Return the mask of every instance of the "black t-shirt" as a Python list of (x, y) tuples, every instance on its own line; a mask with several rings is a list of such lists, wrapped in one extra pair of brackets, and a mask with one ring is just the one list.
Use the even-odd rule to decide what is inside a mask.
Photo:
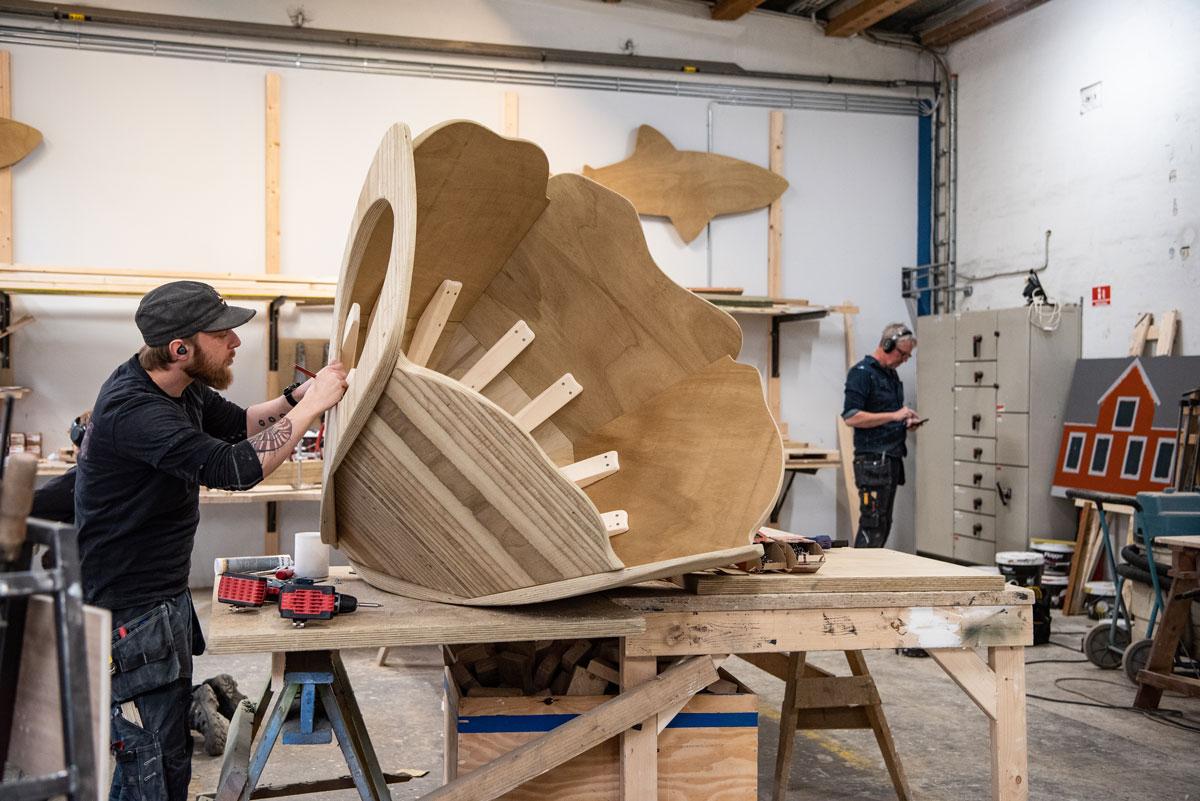
[[(859, 411), (873, 413), (897, 411), (904, 406), (903, 385), (895, 370), (883, 367), (874, 357), (868, 355), (850, 369), (845, 384), (843, 418), (849, 418)], [(875, 454), (886, 454), (902, 457), (907, 454), (906, 439), (908, 426), (903, 422), (891, 422), (872, 428), (854, 428), (854, 445), (856, 455)]]
[(199, 487), (202, 482), (213, 487), (213, 475), (235, 474), (220, 481), (226, 488), (245, 489), (262, 479), (261, 465), (246, 439), (246, 411), (205, 386), (192, 382), (178, 398), (171, 397), (153, 382), (134, 356), (115, 370), (100, 389), (78, 458), (75, 503), (85, 602), (113, 610), (175, 596), (187, 589), (192, 547), (199, 518)]

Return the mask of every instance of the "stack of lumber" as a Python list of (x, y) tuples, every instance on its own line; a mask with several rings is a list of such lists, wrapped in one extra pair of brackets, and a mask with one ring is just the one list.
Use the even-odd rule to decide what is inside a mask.
[[(619, 690), (619, 645), (615, 638), (551, 640), (444, 646), (443, 653), (449, 676), (460, 695), (470, 697), (570, 696), (616, 695)], [(732, 682), (722, 678), (705, 689), (714, 694), (735, 694), (739, 688)], [(670, 666), (671, 660), (665, 657), (659, 667), (660, 672)]]

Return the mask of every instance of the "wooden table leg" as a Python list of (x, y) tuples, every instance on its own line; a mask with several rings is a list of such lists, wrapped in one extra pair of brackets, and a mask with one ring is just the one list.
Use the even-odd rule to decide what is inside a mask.
[(989, 664), (995, 676), (997, 702), (995, 719), (990, 722), (990, 734), (992, 753), (992, 773), (993, 801), (1026, 801), (1029, 795), (1028, 776), (1024, 646), (997, 646), (989, 648)]
[(796, 701), (798, 682), (805, 672), (806, 652), (791, 652), (788, 657), (788, 664), (785, 682), (785, 694), (780, 716), (779, 729), (779, 738), (772, 796), (773, 801), (784, 801), (788, 788), (798, 713)]
[[(880, 702), (861, 707), (865, 712), (875, 735), (899, 801), (909, 801), (912, 797), (905, 773)], [(846, 651), (845, 654), (853, 676), (870, 676), (863, 651)]]
[[(620, 784), (622, 801), (657, 801), (657, 714), (640, 723), (640, 728), (629, 729), (621, 734)], [(657, 659), (653, 656), (630, 656), (626, 651), (626, 641), (622, 638), (620, 660), (620, 690), (625, 692), (657, 676)]]
[(1173, 675), (1175, 654), (1184, 630), (1190, 621), (1191, 599), (1178, 597), (1197, 587), (1197, 550), (1173, 546), (1172, 567), (1173, 583), (1154, 637), (1149, 657), (1145, 667), (1139, 674), (1138, 682), (1139, 686), (1133, 706), (1140, 709), (1157, 709), (1164, 689), (1146, 682), (1142, 677), (1142, 673), (1153, 673), (1168, 676)]

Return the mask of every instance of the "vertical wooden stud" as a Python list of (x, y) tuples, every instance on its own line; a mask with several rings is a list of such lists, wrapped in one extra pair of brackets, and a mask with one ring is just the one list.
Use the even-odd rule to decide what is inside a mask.
[[(852, 431), (839, 414), (837, 421), (838, 444), (840, 453), (842, 477), (847, 501), (847, 508), (850, 525), (849, 543), (853, 548), (859, 525), (861, 512), (853, 468), (854, 451)], [(842, 311), (844, 334), (844, 344), (846, 367), (847, 372), (856, 362), (854, 323), (853, 311)], [(850, 309), (852, 304), (848, 300), (843, 303), (843, 309)]]
[[(0, 169), (0, 262), (13, 263), (13, 202), (11, 168)], [(12, 115), (11, 98), (11, 55), (9, 51), (0, 51), (0, 117), (11, 119)]]
[[(280, 272), (280, 209), (279, 186), (280, 158), (280, 75), (267, 72), (265, 84), (265, 250), (264, 273), (275, 274)], [(277, 511), (271, 508), (276, 504), (269, 504), (266, 514), (267, 524), (264, 535), (264, 554), (277, 553), (279, 549), (279, 537)], [(281, 391), (279, 376), (283, 369), (282, 357), (277, 371), (267, 370), (267, 398), (275, 398)], [(270, 352), (270, 325), (266, 332), (266, 351)]]
[(519, 96), (517, 92), (513, 91), (506, 91), (504, 94), (504, 109), (503, 132), (506, 137), (515, 137), (519, 136)]
[[(768, 234), (768, 295), (773, 298), (783, 297), (781, 256), (782, 248), (782, 195), (769, 205)], [(772, 110), (769, 115), (769, 169), (778, 175), (783, 175), (783, 149), (784, 115), (782, 111)]]
[(798, 683), (805, 674), (806, 652), (791, 652), (788, 656), (788, 664), (785, 682), (785, 693), (779, 725), (779, 739), (772, 794), (773, 801), (785, 801), (790, 777), (794, 742), (798, 719), (797, 698)]
[(265, 137), (265, 197), (266, 209), (265, 246), (265, 272), (271, 274), (280, 273), (280, 197), (279, 193), (280, 171), (280, 76), (275, 73), (266, 73)]
[(992, 801), (1027, 801), (1029, 794), (1028, 783), (1026, 705), (1024, 650), (1022, 646), (989, 647), (989, 665), (995, 673), (997, 696), (997, 716), (990, 723), (992, 762)]
[[(782, 246), (782, 196), (770, 204), (768, 212), (768, 260), (767, 295), (773, 298), (783, 297), (781, 260)], [(769, 114), (769, 167), (772, 172), (782, 175), (783, 165), (783, 111), (773, 110)], [(786, 442), (789, 438), (788, 425), (782, 420), (781, 395), (781, 378), (767, 375), (767, 398), (769, 409), (779, 428), (782, 439)]]
[[(638, 727), (627, 730), (620, 736), (621, 758), (620, 801), (654, 801), (657, 797), (657, 715), (653, 715)], [(622, 693), (628, 691), (647, 681), (653, 680), (657, 674), (657, 657), (629, 656), (626, 651), (626, 643), (623, 638), (620, 657), (620, 685)]]

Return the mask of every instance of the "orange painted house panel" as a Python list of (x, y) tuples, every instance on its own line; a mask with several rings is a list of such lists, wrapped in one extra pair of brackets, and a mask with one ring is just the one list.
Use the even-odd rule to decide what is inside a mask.
[(1078, 360), (1068, 401), (1053, 486), (1054, 495), (1063, 495), (1067, 489), (1082, 489), (1131, 496), (1141, 491), (1157, 491), (1171, 485), (1179, 398), (1185, 388), (1200, 381), (1200, 357), (1160, 357), (1145, 361), (1136, 358)]

